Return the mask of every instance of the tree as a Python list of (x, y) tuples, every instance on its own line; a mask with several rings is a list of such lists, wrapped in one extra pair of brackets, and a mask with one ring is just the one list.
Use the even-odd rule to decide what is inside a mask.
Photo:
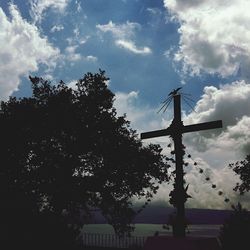
[(238, 249), (245, 250), (249, 249), (249, 245), (250, 225), (250, 214), (247, 210), (243, 209), (240, 203), (237, 204), (239, 205), (233, 207), (234, 210), (231, 215), (225, 222), (222, 227), (220, 233), (220, 237), (219, 237), (222, 245), (222, 249), (225, 250), (231, 250)]
[(153, 194), (157, 192), (158, 184), (169, 179), (167, 158), (162, 155), (160, 146), (151, 144), (147, 146), (143, 146), (135, 131), (131, 127), (125, 116), (118, 116), (113, 106), (114, 94), (107, 88), (105, 72), (100, 70), (97, 74), (86, 73), (83, 78), (77, 81), (75, 90), (71, 89), (62, 81), (57, 85), (52, 85), (50, 82), (37, 77), (29, 77), (32, 83), (33, 93), (32, 97), (19, 99), (12, 97), (6, 102), (1, 102), (0, 127), (0, 142), (1, 160), (0, 175), (0, 192), (3, 197), (18, 190), (32, 201), (31, 209), (38, 213), (50, 212), (58, 216), (62, 216), (72, 224), (85, 223), (91, 216), (92, 208), (98, 208), (113, 227), (118, 235), (132, 230), (130, 224), (136, 213), (132, 207), (131, 198), (136, 197), (144, 197), (149, 201)]
[(237, 183), (236, 187), (234, 189), (235, 191), (239, 191), (241, 193), (239, 194), (244, 194), (246, 192), (250, 191), (250, 154), (248, 155), (247, 155), (245, 159), (241, 161), (237, 161), (236, 163), (229, 164), (229, 167), (232, 168), (235, 173), (240, 176), (241, 183)]

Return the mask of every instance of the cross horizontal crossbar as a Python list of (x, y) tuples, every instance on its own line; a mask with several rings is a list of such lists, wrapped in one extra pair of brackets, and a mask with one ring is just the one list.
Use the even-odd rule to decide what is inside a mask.
[(169, 128), (165, 129), (153, 131), (142, 133), (141, 134), (141, 139), (146, 139), (156, 137), (166, 136), (171, 134), (171, 130), (172, 129)]
[[(185, 133), (199, 131), (205, 130), (218, 128), (222, 128), (222, 120), (218, 120), (216, 121), (201, 123), (193, 125), (182, 126), (181, 129), (181, 133)], [(146, 139), (151, 138), (164, 136), (171, 135), (175, 132), (174, 126), (168, 127), (170, 128), (142, 133), (141, 134), (141, 139)]]
[(182, 133), (192, 132), (204, 130), (219, 128), (222, 128), (222, 120), (218, 120), (216, 121), (208, 122), (195, 124), (193, 125), (188, 125), (183, 127), (182, 129)]

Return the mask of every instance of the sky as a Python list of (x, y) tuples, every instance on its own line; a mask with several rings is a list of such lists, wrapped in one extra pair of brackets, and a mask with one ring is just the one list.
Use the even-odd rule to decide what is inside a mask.
[[(223, 120), (223, 128), (214, 130), (185, 134), (183, 138), (187, 155), (191, 154), (191, 158), (184, 158), (190, 164), (185, 167), (186, 179), (192, 199), (187, 202), (186, 207), (227, 209), (240, 200), (250, 210), (250, 193), (240, 197), (232, 189), (239, 180), (237, 176), (228, 168), (228, 164), (245, 158), (250, 152), (250, 16), (248, 12), (250, 8), (250, 1), (246, 0), (83, 0), (0, 0), (0, 99), (6, 101), (11, 96), (23, 97), (31, 95), (31, 86), (28, 79), (29, 75), (42, 77), (56, 83), (62, 80), (73, 88), (76, 81), (88, 72), (97, 72), (102, 68), (110, 79), (108, 86), (115, 94), (115, 106), (120, 115), (126, 113), (133, 129), (137, 129), (138, 135), (142, 132), (166, 128), (171, 124), (173, 114), (171, 104), (165, 112), (157, 113), (169, 92), (178, 87), (182, 87), (181, 91), (190, 99), (182, 100), (182, 117), (185, 125), (218, 120)], [(169, 145), (172, 140), (167, 137), (148, 140), (144, 143), (159, 143), (163, 148), (163, 152), (168, 156), (172, 149)], [(154, 199), (168, 203), (168, 194), (172, 188), (172, 184), (163, 184)], [(199, 174), (199, 168), (204, 170), (203, 174)], [(230, 202), (224, 202), (224, 198), (229, 198)], [(223, 191), (223, 195), (219, 196), (218, 191)], [(217, 188), (211, 188), (214, 183)], [(209, 181), (204, 180), (209, 177)]]

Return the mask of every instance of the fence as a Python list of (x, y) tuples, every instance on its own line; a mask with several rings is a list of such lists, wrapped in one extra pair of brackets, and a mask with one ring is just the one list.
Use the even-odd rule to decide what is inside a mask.
[(135, 247), (142, 248), (145, 242), (147, 237), (139, 236), (123, 237), (121, 238), (113, 234), (100, 234), (88, 233), (84, 233), (83, 236), (83, 242), (84, 246), (93, 247), (107, 247), (126, 248), (130, 248)]

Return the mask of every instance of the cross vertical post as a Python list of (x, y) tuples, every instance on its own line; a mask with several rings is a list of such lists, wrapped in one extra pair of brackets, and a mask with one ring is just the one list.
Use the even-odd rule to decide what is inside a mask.
[(183, 157), (185, 153), (183, 148), (182, 139), (182, 131), (183, 123), (181, 119), (181, 99), (179, 94), (173, 95), (174, 101), (174, 119), (171, 125), (173, 132), (171, 136), (174, 142), (174, 147), (176, 167), (176, 174), (174, 188), (174, 192), (173, 190), (174, 195), (173, 199), (175, 200), (175, 204), (177, 212), (175, 220), (173, 226), (173, 235), (176, 237), (185, 237), (185, 227), (186, 229), (185, 220), (185, 207), (184, 202), (185, 204), (184, 196), (185, 198), (184, 182), (183, 161)]

